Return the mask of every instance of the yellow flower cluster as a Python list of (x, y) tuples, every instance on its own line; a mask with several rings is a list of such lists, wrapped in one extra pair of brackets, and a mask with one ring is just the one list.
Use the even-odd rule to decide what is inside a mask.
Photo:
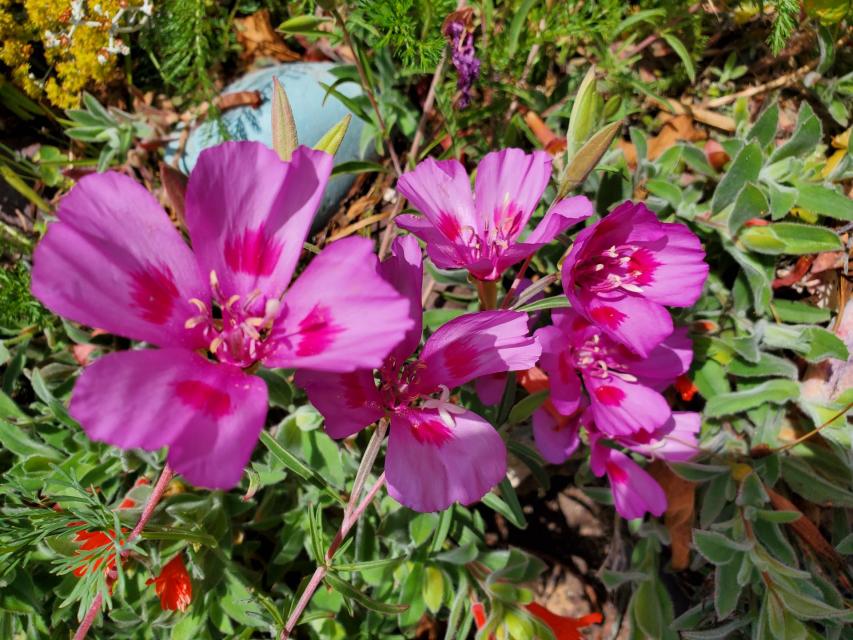
[[(10, 68), (13, 82), (35, 99), (44, 96), (54, 105), (61, 108), (70, 108), (78, 105), (82, 90), (91, 84), (105, 82), (116, 69), (118, 55), (115, 45), (122, 45), (121, 39), (111, 32), (113, 17), (141, 7), (144, 0), (99, 0), (95, 2), (76, 0), (0, 0), (0, 60)], [(47, 65), (34, 65), (34, 55), (42, 56)]]

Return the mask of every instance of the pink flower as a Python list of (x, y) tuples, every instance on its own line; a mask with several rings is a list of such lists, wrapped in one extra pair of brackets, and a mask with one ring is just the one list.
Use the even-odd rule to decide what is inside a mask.
[(467, 173), (461, 163), (455, 160), (436, 161), (430, 157), (399, 178), (398, 189), (424, 216), (402, 215), (395, 218), (399, 226), (410, 231), (426, 242), (429, 256), (435, 265), (441, 268), (465, 268), (475, 277), (482, 280), (496, 281), (507, 268), (531, 255), (561, 232), (592, 214), (592, 204), (583, 196), (568, 198), (554, 204), (537, 227), (520, 243), (519, 238), (539, 202), (551, 176), (551, 158), (542, 150), (528, 155), (521, 150), (512, 148), (487, 154), (478, 165), (473, 195)]
[(114, 172), (84, 177), (61, 202), (57, 218), (34, 253), (32, 293), (54, 312), (78, 322), (161, 347), (108, 354), (84, 370), (75, 387), (69, 411), (91, 438), (120, 447), (153, 450), (169, 445), (169, 463), (195, 485), (227, 489), (238, 483), (264, 423), (267, 411), (267, 388), (262, 380), (247, 373), (260, 364), (272, 367), (301, 367), (340, 372), (378, 365), (412, 324), (408, 303), (379, 276), (371, 242), (360, 239), (341, 240), (322, 252), (287, 289), (332, 166), (331, 155), (300, 147), (289, 162), (281, 162), (275, 152), (255, 142), (228, 142), (203, 152), (188, 182), (185, 217), (194, 250), (189, 248), (154, 197), (132, 179)]
[(620, 444), (648, 458), (659, 459), (669, 462), (686, 462), (695, 457), (700, 451), (698, 440), (698, 436), (701, 426), (701, 414), (693, 412), (673, 412), (671, 420), (655, 432), (639, 431), (629, 436), (616, 439)]
[(540, 366), (549, 375), (552, 403), (560, 414), (570, 416), (582, 409), (585, 401), (589, 402), (590, 419), (599, 431), (610, 437), (631, 436), (641, 431), (654, 433), (672, 419), (672, 411), (660, 392), (671, 384), (677, 376), (687, 370), (692, 359), (692, 344), (684, 329), (677, 330), (643, 359), (611, 338), (598, 326), (571, 310), (559, 310), (552, 313), (553, 325), (538, 330), (535, 335), (543, 350)]
[(511, 311), (492, 311), (469, 314), (453, 319), (432, 333), (415, 360), (410, 360), (421, 341), (420, 299), (423, 270), (421, 253), (416, 240), (409, 235), (395, 240), (392, 257), (381, 264), (381, 272), (411, 303), (414, 325), (376, 373), (367, 368), (336, 376), (304, 370), (297, 372), (296, 383), (305, 389), (312, 404), (324, 415), (326, 432), (335, 439), (346, 438), (387, 414), (391, 421), (385, 468), (390, 496), (404, 505), (421, 512), (444, 510), (456, 501), (466, 504), (476, 501), (504, 477), (506, 470), (506, 451), (499, 433), (483, 418), (452, 402), (449, 390), (471, 380), (494, 373), (529, 368), (539, 357), (540, 349), (535, 340), (528, 336), (527, 315)]
[(573, 308), (600, 327), (612, 338), (628, 346), (642, 356), (646, 356), (674, 331), (672, 320), (664, 305), (685, 307), (694, 304), (701, 294), (709, 270), (699, 238), (683, 224), (663, 223), (643, 204), (628, 201), (620, 205), (600, 221), (580, 232), (563, 266), (563, 286)]

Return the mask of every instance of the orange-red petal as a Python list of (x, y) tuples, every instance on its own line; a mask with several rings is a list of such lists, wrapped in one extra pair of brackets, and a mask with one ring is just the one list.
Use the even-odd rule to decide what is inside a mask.
[(156, 578), (150, 579), (145, 584), (154, 584), (156, 593), (160, 598), (162, 610), (173, 610), (186, 611), (192, 599), (192, 583), (181, 555), (179, 554), (167, 563)]

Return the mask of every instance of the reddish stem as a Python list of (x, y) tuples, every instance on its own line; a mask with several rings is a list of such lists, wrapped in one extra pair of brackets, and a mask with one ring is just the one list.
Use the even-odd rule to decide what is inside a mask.
[[(128, 543), (140, 536), (144, 527), (153, 514), (158, 503), (173, 476), (173, 470), (166, 463), (143, 509), (138, 522), (124, 542)], [(75, 634), (73, 640), (83, 640), (100, 612), (103, 601), (103, 593), (99, 592), (96, 596)], [(131, 552), (128, 548), (121, 552), (122, 559)], [(108, 576), (108, 585), (111, 584)]]
[(528, 268), (532, 260), (533, 254), (532, 254), (526, 258), (518, 272), (509, 290), (504, 297), (501, 307), (501, 309), (507, 309), (514, 298)]
[(315, 571), (288, 619), (284, 628), (279, 636), (279, 640), (288, 640), (299, 619), (326, 575), (332, 558), (352, 528), (373, 500), (385, 482), (385, 476), (384, 471), (362, 501), (358, 505), (351, 514), (345, 514), (342, 524), (325, 555), (325, 564), (318, 566)]

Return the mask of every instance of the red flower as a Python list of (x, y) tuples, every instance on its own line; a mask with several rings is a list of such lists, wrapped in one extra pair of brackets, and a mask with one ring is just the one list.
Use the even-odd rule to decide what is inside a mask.
[(602, 617), (600, 613), (594, 613), (578, 618), (560, 616), (551, 612), (546, 608), (536, 603), (532, 603), (526, 606), (526, 610), (544, 622), (554, 633), (556, 640), (584, 640), (578, 629), (602, 622)]
[[(93, 551), (108, 545), (113, 545), (115, 538), (115, 532), (111, 530), (107, 533), (100, 531), (93, 532), (85, 530), (81, 530), (76, 533), (74, 541), (82, 543), (79, 550), (74, 553), (75, 556), (81, 555), (81, 551)], [(84, 577), (90, 568), (96, 570), (104, 563), (104, 558), (100, 557), (94, 560), (94, 563), (90, 565), (90, 561), (98, 554), (90, 554), (83, 557), (84, 563), (74, 569), (73, 574), (78, 577)], [(107, 555), (104, 570), (106, 573), (115, 568), (115, 553)], [(69, 526), (77, 526), (85, 524), (83, 521), (69, 523)], [(123, 528), (121, 533), (127, 533), (128, 530)]]
[(192, 583), (180, 553), (167, 563), (161, 570), (160, 574), (155, 578), (146, 581), (147, 585), (154, 584), (156, 593), (160, 598), (162, 610), (176, 610), (185, 611), (191, 602), (192, 596)]
[(678, 391), (682, 399), (686, 402), (690, 402), (699, 390), (692, 380), (687, 375), (681, 374), (676, 380), (674, 384), (676, 391)]

